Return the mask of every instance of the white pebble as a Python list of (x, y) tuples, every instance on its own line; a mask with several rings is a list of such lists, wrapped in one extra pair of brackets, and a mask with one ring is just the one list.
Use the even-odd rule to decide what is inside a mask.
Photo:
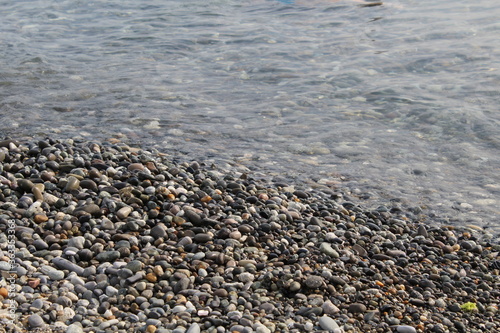
[(400, 333), (415, 333), (417, 332), (415, 328), (410, 326), (400, 325), (402, 326), (398, 326), (396, 330)]

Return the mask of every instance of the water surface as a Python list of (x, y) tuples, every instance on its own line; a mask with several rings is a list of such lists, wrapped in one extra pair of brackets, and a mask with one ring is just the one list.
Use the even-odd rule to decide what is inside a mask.
[(498, 219), (500, 195), (499, 68), (500, 5), (492, 1), (384, 1), (382, 5), (360, 1), (130, 1), (45, 1), (0, 1), (0, 118), (0, 135), (16, 137), (30, 136), (103, 140), (113, 138), (146, 147), (153, 147), (176, 156), (248, 168), (257, 174), (278, 175), (313, 184), (337, 183), (341, 174), (355, 196), (363, 197), (375, 208), (378, 204), (429, 207), (429, 222), (476, 224), (500, 231)]

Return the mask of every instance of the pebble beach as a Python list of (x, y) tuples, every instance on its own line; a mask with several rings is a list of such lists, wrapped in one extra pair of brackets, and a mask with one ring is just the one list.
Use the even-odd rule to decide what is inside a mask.
[(120, 142), (92, 142), (49, 139), (19, 142), (8, 138), (0, 142), (0, 332), (114, 332), (181, 333), (368, 332), (500, 332), (500, 262), (498, 238), (479, 227), (446, 225), (422, 218), (420, 212), (383, 206), (368, 208), (344, 189), (334, 184), (313, 188), (277, 178), (270, 180), (237, 170), (227, 170), (200, 162), (178, 160), (164, 153), (132, 147)]

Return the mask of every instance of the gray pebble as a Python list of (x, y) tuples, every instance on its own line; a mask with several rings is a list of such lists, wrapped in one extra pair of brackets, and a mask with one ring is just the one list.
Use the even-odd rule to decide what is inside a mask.
[(95, 258), (97, 260), (101, 262), (112, 262), (120, 258), (120, 252), (116, 251), (106, 251), (98, 254)]
[(0, 270), (5, 271), (9, 271), (11, 270), (11, 266), (9, 262), (5, 261), (0, 261)]
[(128, 263), (127, 264), (124, 268), (129, 270), (133, 273), (137, 273), (139, 271), (143, 268), (143, 264), (141, 261), (137, 260), (133, 260)]
[(177, 293), (183, 290), (187, 289), (190, 283), (190, 279), (186, 277), (182, 277), (175, 285), (174, 288), (174, 292)]
[(417, 332), (415, 328), (410, 326), (403, 325), (396, 327), (396, 331), (400, 333), (415, 333)]
[(244, 272), (239, 275), (239, 280), (244, 283), (248, 282), (252, 282), (254, 279), (255, 278), (253, 274), (246, 272)]
[(30, 305), (35, 308), (40, 309), (43, 307), (43, 300), (41, 299), (38, 299), (34, 300), (32, 304)]
[(160, 238), (164, 238), (166, 235), (167, 237), (167, 232), (166, 228), (164, 224), (158, 224), (151, 229), (150, 234), (153, 237), (157, 239)]
[(212, 240), (212, 235), (205, 233), (198, 233), (200, 234), (196, 234), (193, 238), (194, 241), (200, 243), (205, 243)]
[(197, 226), (201, 225), (203, 220), (202, 219), (200, 215), (191, 209), (185, 209), (184, 212), (184, 217), (194, 225)]
[(315, 289), (320, 287), (324, 284), (324, 280), (322, 277), (318, 276), (308, 276), (304, 283), (308, 288)]
[(186, 332), (187, 333), (200, 333), (201, 331), (200, 327), (198, 323), (193, 323), (193, 325), (192, 323)]
[(63, 279), (65, 275), (63, 271), (58, 270), (50, 266), (42, 266), (40, 270), (41, 270), (41, 272), (49, 276), (50, 279), (55, 281)]
[(33, 244), (37, 250), (49, 249), (49, 245), (46, 242), (41, 239), (38, 239), (34, 241)]
[(289, 290), (293, 292), (300, 290), (301, 286), (300, 282), (294, 281), (290, 284)]
[(354, 303), (349, 305), (348, 312), (353, 313), (362, 313), (366, 312), (366, 307), (364, 304), (358, 303)]
[(417, 234), (426, 238), (428, 238), (428, 233), (426, 227), (424, 225), (420, 225), (418, 228)]
[(84, 333), (83, 327), (76, 323), (72, 323), (74, 324), (69, 325), (66, 330), (65, 333)]
[(329, 300), (328, 300), (322, 304), (322, 308), (324, 313), (328, 315), (333, 314), (340, 312), (340, 309)]
[(41, 316), (37, 314), (33, 314), (28, 317), (28, 323), (30, 327), (35, 328), (41, 327), (45, 325), (44, 321)]
[(110, 297), (118, 295), (118, 291), (115, 287), (111, 286), (107, 286), (105, 291), (106, 295), (110, 296)]
[(333, 284), (339, 285), (343, 286), (347, 284), (347, 282), (342, 278), (338, 276), (332, 276), (330, 280)]
[(336, 321), (328, 316), (324, 315), (325, 316), (320, 317), (318, 322), (321, 328), (325, 330), (332, 331), (333, 331), (340, 328)]
[(333, 249), (329, 243), (324, 242), (320, 245), (319, 249), (321, 252), (333, 258), (339, 258), (340, 256), (338, 252), (334, 249)]
[(72, 262), (64, 258), (59, 257), (55, 257), (57, 258), (52, 259), (52, 263), (57, 267), (61, 269), (70, 270), (68, 271), (74, 272), (78, 275), (82, 276), (85, 269)]
[(74, 236), (76, 237), (71, 237), (68, 241), (68, 246), (73, 247), (74, 247), (80, 250), (84, 248), (84, 246), (85, 238), (82, 236)]

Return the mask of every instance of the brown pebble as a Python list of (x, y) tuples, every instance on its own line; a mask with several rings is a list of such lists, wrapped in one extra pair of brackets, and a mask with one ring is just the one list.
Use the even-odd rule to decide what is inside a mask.
[(154, 282), (153, 283), (157, 281), (157, 276), (153, 273), (149, 273), (146, 275), (146, 279), (150, 282)]
[(211, 201), (212, 199), (212, 197), (208, 195), (205, 196), (200, 199), (200, 201), (205, 203)]
[(8, 290), (7, 289), (2, 287), (1, 289), (0, 287), (0, 297), (1, 295), (4, 299), (7, 298), (8, 294)]
[(46, 215), (38, 214), (36, 215), (35, 215), (33, 219), (35, 223), (39, 224), (40, 223), (46, 222), (48, 221), (48, 217)]
[(147, 161), (145, 165), (150, 171), (154, 172), (158, 172), (158, 170), (154, 162), (150, 161), (148, 163)]
[(128, 170), (131, 171), (137, 170), (140, 171), (144, 170), (144, 168), (145, 168), (143, 164), (139, 163), (133, 163), (128, 166)]
[(156, 326), (152, 325), (148, 325), (146, 329), (146, 332), (148, 333), (152, 333), (156, 332), (157, 329)]
[(269, 196), (265, 193), (262, 193), (261, 195), (260, 193), (258, 197), (259, 199), (264, 201), (269, 200)]
[[(35, 186), (37, 185), (33, 186), (31, 190), (34, 196), (37, 201), (44, 201), (44, 198), (42, 192), (44, 190), (39, 187), (41, 186)], [(38, 185), (42, 185), (43, 187), (43, 184), (36, 184)]]
[(29, 280), (28, 283), (29, 286), (34, 289), (40, 284), (40, 279), (36, 278), (36, 279)]
[(217, 289), (214, 291), (214, 295), (216, 295), (216, 296), (224, 298), (228, 296), (228, 293), (226, 289), (219, 288), (221, 289)]

